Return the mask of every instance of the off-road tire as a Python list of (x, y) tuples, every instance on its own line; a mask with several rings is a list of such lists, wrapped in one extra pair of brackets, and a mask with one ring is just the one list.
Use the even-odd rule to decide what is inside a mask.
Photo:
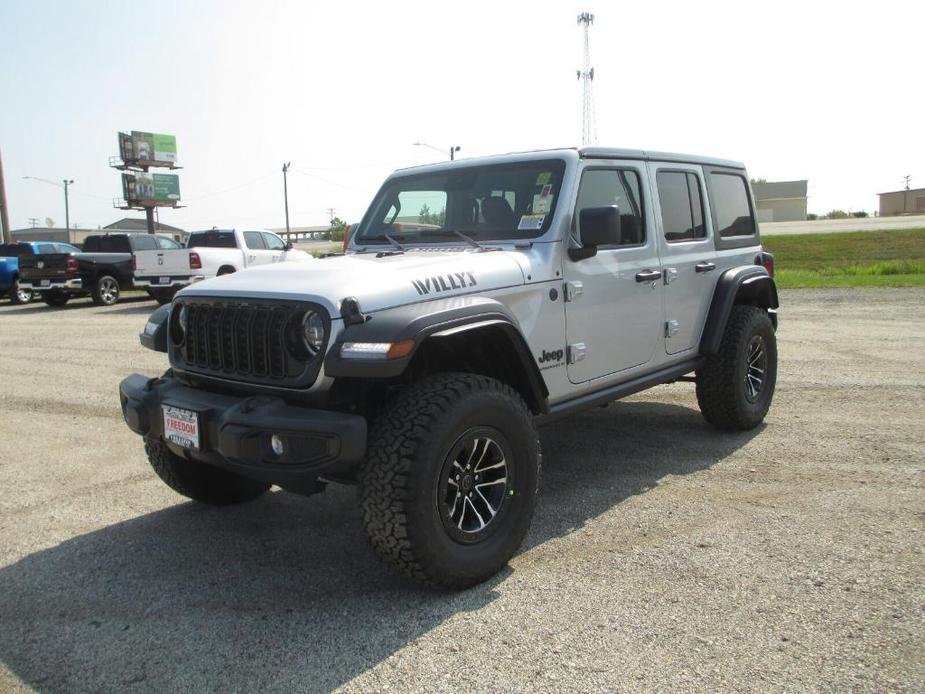
[[(777, 361), (776, 333), (766, 310), (757, 307), (738, 305), (733, 307), (727, 323), (718, 353), (708, 358), (703, 367), (696, 372), (696, 391), (699, 407), (705, 419), (718, 428), (728, 430), (747, 430), (758, 426), (764, 419), (770, 407), (776, 383)], [(747, 351), (751, 342), (756, 336), (760, 337), (767, 355), (763, 382), (756, 398), (752, 401), (748, 396), (746, 383)]]
[(115, 305), (119, 300), (121, 294), (119, 284), (117, 279), (110, 275), (101, 275), (94, 283), (91, 293), (91, 297), (94, 304), (108, 306)]
[(161, 439), (152, 437), (144, 437), (145, 452), (152, 467), (161, 480), (177, 493), (199, 502), (214, 505), (229, 505), (253, 500), (268, 490), (269, 484), (246, 478), (210, 465), (187, 460), (175, 455)]
[(69, 295), (58, 292), (52, 292), (42, 295), (42, 299), (49, 307), (62, 307), (69, 301), (70, 297)]
[[(538, 486), (541, 461), (540, 445), (531, 414), (521, 397), (510, 387), (486, 376), (458, 373), (432, 375), (404, 389), (386, 405), (371, 427), (367, 460), (360, 477), (360, 501), (364, 525), (377, 554), (400, 573), (429, 585), (459, 590), (480, 583), (497, 573), (520, 546), (532, 520)], [(512, 456), (509, 487), (506, 483), (502, 502), (490, 523), (499, 523), (489, 536), (467, 545), (451, 537), (440, 508), (439, 487), (453, 448), (474, 430), (498, 432)]]
[(20, 289), (18, 279), (13, 284), (9, 291), (10, 300), (12, 304), (18, 305), (30, 303), (34, 297), (34, 293), (32, 290)]

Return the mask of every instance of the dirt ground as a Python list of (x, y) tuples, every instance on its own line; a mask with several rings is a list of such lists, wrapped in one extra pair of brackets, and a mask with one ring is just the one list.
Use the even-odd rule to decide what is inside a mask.
[(764, 428), (736, 436), (713, 430), (700, 418), (691, 383), (665, 386), (543, 428), (544, 480), (534, 524), (525, 545), (500, 577), (458, 595), (425, 590), (392, 575), (369, 551), (357, 516), (354, 489), (331, 486), (324, 495), (308, 498), (277, 492), (237, 508), (214, 509), (187, 502), (158, 481), (144, 459), (140, 440), (121, 421), (116, 393), (119, 380), (131, 372), (160, 373), (165, 357), (142, 349), (136, 337), (155, 304), (146, 300), (99, 309), (79, 300), (58, 311), (39, 305), (0, 307), (0, 691), (321, 691), (341, 688), (345, 691), (921, 691), (925, 680), (925, 493), (925, 289), (794, 291), (782, 292), (779, 383), (776, 398)]

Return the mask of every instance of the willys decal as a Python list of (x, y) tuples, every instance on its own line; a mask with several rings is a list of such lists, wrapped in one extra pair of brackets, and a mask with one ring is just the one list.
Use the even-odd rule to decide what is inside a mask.
[(418, 279), (410, 280), (417, 291), (419, 295), (451, 291), (476, 286), (477, 282), (473, 272), (468, 271), (450, 273)]

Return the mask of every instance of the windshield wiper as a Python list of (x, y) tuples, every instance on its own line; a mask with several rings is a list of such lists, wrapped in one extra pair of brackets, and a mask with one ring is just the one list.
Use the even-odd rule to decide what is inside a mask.
[(450, 229), (450, 231), (471, 245), (477, 248), (482, 251), (488, 250), (488, 248), (473, 238), (456, 229)]
[[(367, 241), (372, 240), (385, 240), (392, 244), (398, 251), (402, 253), (406, 251), (406, 247), (390, 235), (386, 233), (381, 233), (377, 235), (363, 240)], [(371, 252), (372, 249), (368, 247), (364, 247), (364, 252)]]

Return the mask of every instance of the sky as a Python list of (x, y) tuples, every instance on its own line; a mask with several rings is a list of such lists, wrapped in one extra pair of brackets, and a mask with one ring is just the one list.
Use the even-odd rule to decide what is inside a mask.
[(119, 173), (107, 166), (117, 149), (117, 131), (140, 130), (176, 135), (183, 209), (161, 211), (160, 221), (185, 228), (285, 226), (281, 165), (289, 160), (289, 207), (292, 226), (325, 224), (333, 213), (348, 222), (358, 221), (384, 177), (397, 168), (444, 160), (441, 150), (460, 146), (459, 158), (581, 144), (581, 33), (576, 21), (578, 12), (592, 12), (591, 49), (597, 140), (600, 145), (702, 154), (744, 161), (752, 177), (779, 180), (809, 179), (809, 212), (876, 210), (878, 192), (900, 189), (907, 174), (913, 187), (925, 187), (925, 98), (921, 90), (923, 2), (677, 2), (525, 1), (448, 3), (419, 2), (164, 0), (151, 4), (94, 1), (2, 0), (0, 22), (5, 40), (0, 59), (0, 141), (12, 228), (26, 227), (32, 217), (64, 226), (63, 190), (24, 175), (56, 181), (71, 178), (70, 223), (91, 229), (127, 215), (111, 204), (121, 193)]

